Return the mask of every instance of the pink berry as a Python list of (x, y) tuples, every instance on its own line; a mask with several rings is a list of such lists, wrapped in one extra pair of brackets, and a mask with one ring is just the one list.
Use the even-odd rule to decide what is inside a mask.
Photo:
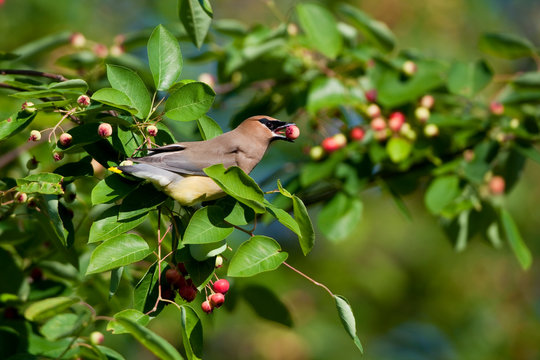
[(101, 332), (95, 331), (90, 334), (90, 342), (95, 345), (99, 345), (103, 343), (104, 341), (104, 336)]
[(365, 92), (365, 94), (366, 100), (369, 102), (376, 102), (377, 98), (377, 92), (375, 89), (371, 89)]
[(360, 141), (364, 138), (365, 134), (365, 132), (362, 128), (358, 127), (356, 127), (351, 130), (350, 135), (353, 140)]
[(381, 111), (378, 105), (374, 104), (372, 104), (367, 107), (366, 112), (370, 118), (376, 118), (380, 116), (381, 115)]
[(324, 150), (329, 153), (333, 152), (339, 149), (340, 148), (339, 145), (334, 137), (327, 137), (329, 138), (325, 138), (322, 142), (321, 145)]
[(101, 123), (98, 128), (98, 133), (100, 137), (106, 138), (112, 135), (113, 130), (111, 125), (108, 123)]
[(426, 95), (421, 98), (420, 103), (421, 106), (429, 109), (432, 108), (435, 102), (435, 100), (433, 96), (431, 95)]
[(225, 279), (221, 279), (213, 283), (213, 288), (215, 292), (223, 294), (226, 294), (229, 289), (230, 286), (228, 281)]
[(53, 152), (53, 159), (56, 161), (60, 161), (62, 160), (64, 156), (63, 153), (59, 152), (55, 152), (54, 154)]
[(100, 58), (104, 58), (107, 57), (108, 53), (108, 50), (106, 45), (98, 43), (93, 47), (93, 51), (96, 56)]
[(72, 135), (68, 133), (62, 133), (60, 136), (59, 141), (62, 146), (67, 147), (71, 144), (72, 140)]
[(202, 310), (206, 313), (208, 314), (212, 313), (213, 309), (212, 305), (211, 305), (210, 301), (206, 300), (201, 305)]
[(41, 134), (40, 132), (36, 130), (32, 130), (30, 133), (30, 137), (29, 137), (28, 141), (33, 141), (35, 142), (41, 140)]
[(373, 130), (378, 131), (384, 130), (386, 128), (386, 124), (385, 120), (381, 117), (377, 117), (371, 121), (370, 125)]
[(388, 122), (389, 127), (392, 131), (397, 132), (401, 129), (402, 126), (405, 122), (405, 117), (403, 113), (399, 112), (395, 112), (390, 115)]
[(21, 110), (26, 112), (28, 113), (32, 113), (36, 111), (37, 110), (34, 104), (35, 103), (29, 102), (24, 102), (21, 107)]
[(28, 197), (26, 193), (22, 192), (17, 192), (14, 197), (14, 200), (18, 203), (25, 203), (27, 201)]
[(84, 35), (78, 32), (74, 32), (70, 37), (70, 44), (76, 48), (83, 48), (86, 43), (86, 39)]
[(298, 127), (294, 125), (287, 126), (285, 134), (287, 138), (293, 140), (299, 137), (300, 133), (300, 131)]
[(410, 60), (403, 62), (402, 70), (406, 75), (411, 76), (415, 74), (417, 70), (417, 64)]
[(146, 128), (147, 132), (150, 136), (154, 137), (156, 136), (158, 132), (158, 128), (154, 125), (151, 125)]
[(125, 53), (125, 49), (123, 45), (115, 44), (110, 48), (110, 52), (111, 56), (118, 57)]
[(499, 102), (494, 101), (490, 103), (490, 110), (492, 114), (497, 115), (502, 115), (504, 112), (504, 105)]
[(77, 102), (81, 107), (87, 107), (89, 106), (91, 102), (90, 97), (89, 97), (86, 95), (82, 95), (78, 97)]
[(492, 194), (497, 195), (503, 194), (505, 190), (505, 181), (503, 177), (499, 176), (493, 176), (489, 182), (489, 188)]
[(225, 301), (225, 297), (223, 294), (219, 293), (215, 293), (210, 296), (210, 301), (211, 305), (215, 308), (218, 308), (223, 305), (224, 301)]
[(198, 78), (198, 81), (201, 82), (205, 83), (211, 87), (214, 88), (216, 84), (216, 80), (214, 76), (212, 74), (208, 73), (201, 73)]

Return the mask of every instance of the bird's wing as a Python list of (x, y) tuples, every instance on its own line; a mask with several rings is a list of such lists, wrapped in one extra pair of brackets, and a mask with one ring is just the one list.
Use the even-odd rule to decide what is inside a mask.
[(236, 160), (236, 152), (222, 149), (218, 147), (202, 146), (201, 142), (190, 142), (192, 143), (175, 144), (153, 149), (150, 155), (140, 158), (133, 158), (132, 160), (138, 163), (148, 164), (153, 166), (179, 174), (198, 175), (206, 176), (203, 169), (210, 166), (221, 163), (226, 167), (237, 165)]

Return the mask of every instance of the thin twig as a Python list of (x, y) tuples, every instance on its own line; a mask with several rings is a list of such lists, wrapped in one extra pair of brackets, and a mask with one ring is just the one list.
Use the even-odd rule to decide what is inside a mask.
[(37, 76), (44, 77), (59, 81), (67, 81), (68, 79), (61, 75), (32, 70), (9, 69), (0, 69), (0, 75), (16, 75)]

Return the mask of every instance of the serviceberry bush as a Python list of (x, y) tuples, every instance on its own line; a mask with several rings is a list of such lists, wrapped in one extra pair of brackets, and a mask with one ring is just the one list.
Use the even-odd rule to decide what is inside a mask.
[[(3, 316), (0, 331), (11, 340), (0, 351), (3, 358), (23, 358), (26, 353), (42, 358), (125, 358), (114, 349), (102, 345), (106, 337), (128, 333), (161, 359), (197, 359), (203, 357), (203, 316), (216, 316), (235, 290), (233, 278), (253, 276), (282, 267), (324, 289), (334, 300), (343, 327), (361, 352), (354, 315), (347, 300), (286, 262), (288, 255), (270, 233), (260, 234), (256, 224), (277, 221), (297, 236), (299, 249), (306, 257), (313, 247), (316, 234), (306, 207), (322, 204), (315, 223), (326, 239), (337, 242), (350, 236), (361, 220), (363, 205), (360, 192), (373, 185), (390, 194), (406, 217), (412, 216), (401, 196), (417, 190), (424, 191), (426, 209), (438, 219), (458, 250), (464, 250), (471, 238), (480, 235), (497, 247), (507, 241), (523, 269), (531, 267), (532, 256), (505, 204), (504, 197), (520, 179), (521, 170), (529, 159), (540, 163), (540, 154), (534, 146), (538, 138), (540, 79), (537, 68), (514, 74), (495, 74), (487, 60), (449, 62), (396, 48), (396, 40), (389, 28), (352, 5), (338, 4), (333, 10), (311, 3), (297, 3), (294, 18), (272, 29), (261, 25), (249, 27), (236, 21), (214, 21), (210, 1), (179, 0), (179, 19), (184, 29), (172, 32), (160, 24), (153, 31), (116, 37), (111, 48), (88, 39), (81, 33), (54, 35), (26, 45), (18, 52), (0, 52), (0, 94), (20, 101), (20, 109), (0, 123), (1, 167), (10, 168), (0, 179), (0, 257), (6, 277), (0, 295)], [(247, 96), (250, 100), (230, 118), (231, 129), (247, 116), (266, 114), (299, 124), (287, 133), (304, 151), (286, 153), (294, 167), (284, 166), (258, 183), (237, 167), (212, 166), (204, 170), (224, 191), (227, 197), (195, 207), (181, 207), (152, 185), (115, 173), (113, 168), (132, 156), (143, 156), (150, 148), (177, 142), (172, 126), (195, 128), (199, 139), (207, 140), (222, 133), (222, 127), (207, 114), (214, 107), (224, 107)], [(527, 58), (540, 67), (538, 52), (529, 41), (515, 36), (494, 33), (483, 35), (478, 44), (485, 53), (512, 60)], [(168, 305), (178, 308), (183, 341), (181, 352), (146, 326)], [(251, 286), (250, 298), (265, 298), (264, 318), (292, 327), (291, 314), (270, 288)], [(217, 74), (201, 73), (197, 81), (182, 77), (183, 62), (216, 64)], [(66, 73), (58, 74), (45, 69), (29, 69), (24, 60), (33, 55), (52, 58)], [(200, 48), (199, 55), (183, 60), (180, 43), (189, 42)], [(146, 42), (148, 67), (133, 59), (143, 37)], [(234, 248), (229, 242), (232, 233), (243, 233), (248, 239)], [(121, 283), (129, 283), (129, 291), (122, 290)]]

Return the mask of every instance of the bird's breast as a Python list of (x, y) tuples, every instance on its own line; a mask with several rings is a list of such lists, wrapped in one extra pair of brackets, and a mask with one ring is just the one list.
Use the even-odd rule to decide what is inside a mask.
[(164, 188), (164, 192), (177, 201), (180, 205), (187, 206), (191, 206), (202, 201), (217, 199), (225, 194), (222, 190), (211, 178), (204, 176), (186, 176), (180, 181), (171, 183)]

